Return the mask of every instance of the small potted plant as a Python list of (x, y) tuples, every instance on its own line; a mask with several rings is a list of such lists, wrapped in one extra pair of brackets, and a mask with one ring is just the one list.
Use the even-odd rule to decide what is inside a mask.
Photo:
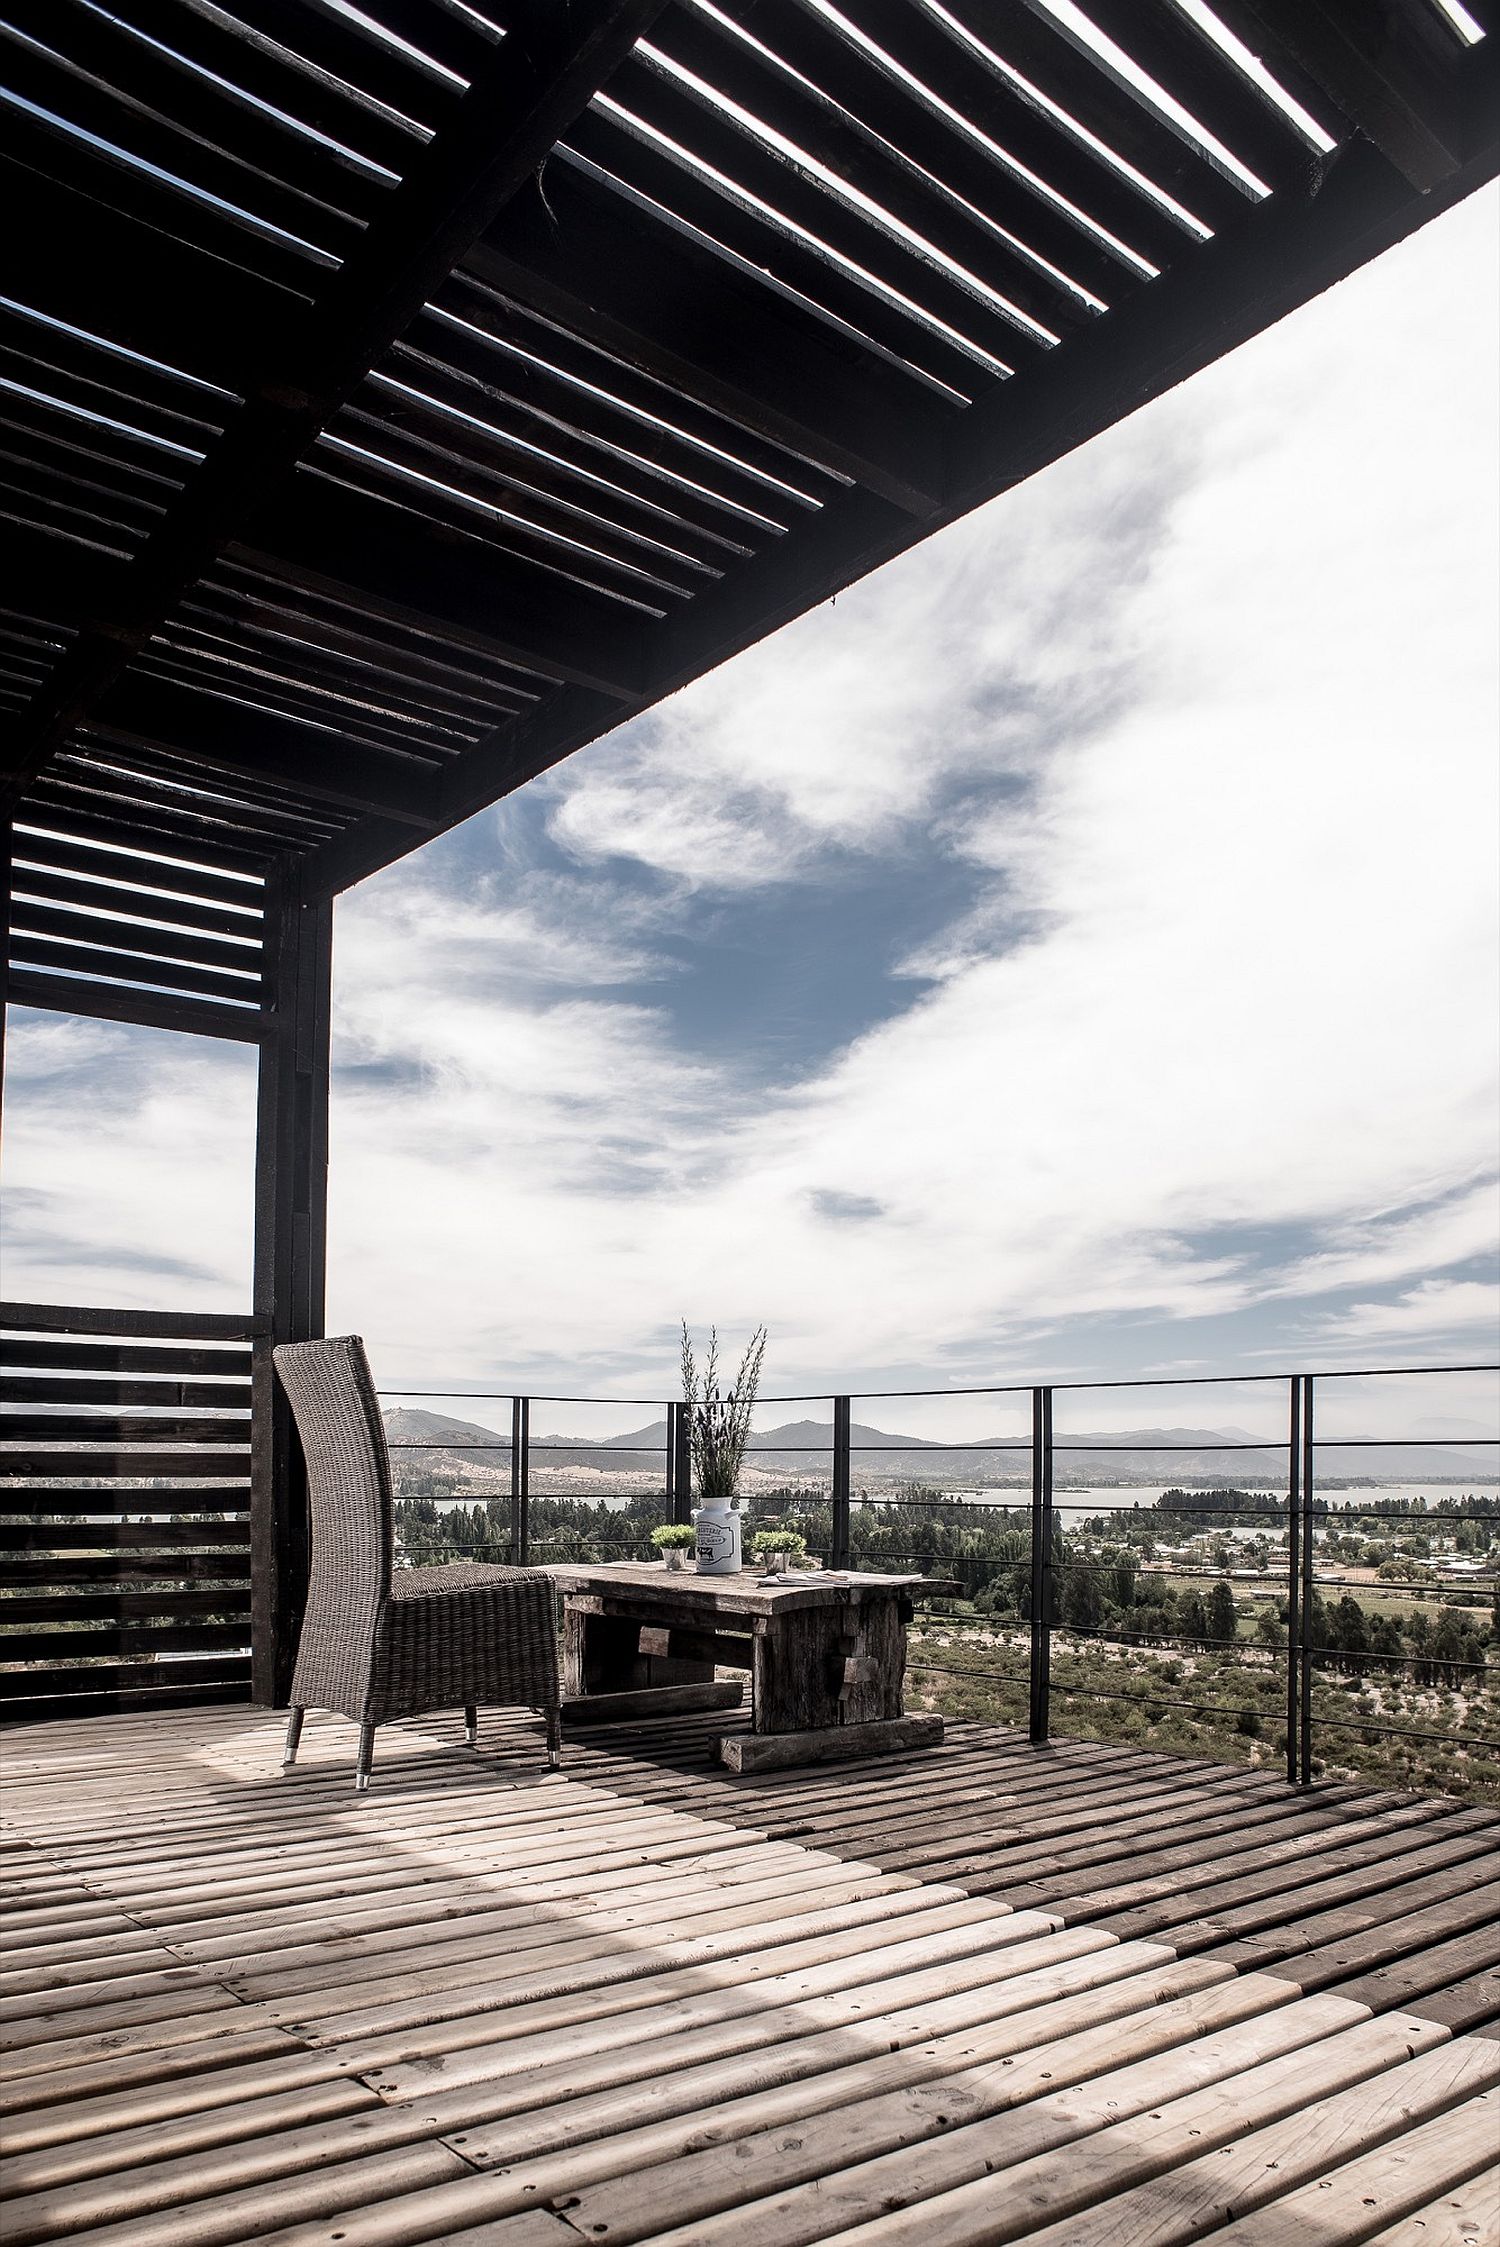
[(752, 1537), (750, 1545), (751, 1556), (766, 1572), (775, 1574), (802, 1567), (806, 1560), (806, 1542), (800, 1532), (772, 1526), (758, 1531)]
[(696, 1533), (692, 1525), (679, 1523), (658, 1526), (651, 1533), (651, 1541), (660, 1553), (668, 1570), (682, 1570), (686, 1565), (686, 1556), (695, 1547)]

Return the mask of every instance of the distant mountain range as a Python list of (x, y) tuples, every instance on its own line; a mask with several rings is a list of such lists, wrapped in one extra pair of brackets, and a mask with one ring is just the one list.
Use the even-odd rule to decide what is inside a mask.
[[(1058, 1435), (1055, 1468), (1058, 1482), (1286, 1487), (1286, 1450), (1258, 1444), (1243, 1430), (1160, 1427)], [(862, 1478), (1013, 1482), (1029, 1475), (1029, 1446), (1015, 1438), (996, 1438), (992, 1451), (982, 1441), (954, 1444), (852, 1424), (851, 1480), (857, 1489)], [(1426, 1443), (1369, 1451), (1329, 1447), (1320, 1452), (1321, 1471), (1328, 1480), (1382, 1483), (1493, 1481), (1498, 1464), (1495, 1454), (1459, 1444)], [(408, 1468), (478, 1467), (475, 1451), (494, 1450), (496, 1469), (508, 1462), (509, 1433), (407, 1406), (384, 1414), (388, 1440)], [(532, 1437), (533, 1468), (588, 1468), (615, 1475), (654, 1471), (666, 1448), (666, 1421), (662, 1419), (603, 1439), (536, 1434)], [(752, 1436), (750, 1456), (760, 1473), (802, 1478), (828, 1470), (831, 1436), (828, 1424), (803, 1418)]]

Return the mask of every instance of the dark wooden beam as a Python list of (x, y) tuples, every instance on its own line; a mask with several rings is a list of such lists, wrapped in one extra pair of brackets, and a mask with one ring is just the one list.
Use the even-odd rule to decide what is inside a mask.
[(32, 917), (18, 910), (10, 939), (12, 961), (17, 969), (70, 974), (87, 980), (116, 981), (130, 988), (152, 985), (175, 995), (199, 997), (219, 1006), (246, 1003), (252, 1011), (260, 1007), (259, 975), (228, 973), (187, 963), (167, 962), (137, 946), (123, 951), (107, 945), (102, 934), (86, 936), (81, 932), (94, 926), (87, 916), (58, 916), (72, 919), (81, 933), (63, 938), (23, 924)]
[(122, 580), (110, 613), (94, 614), (9, 743), (6, 791), (13, 798), (88, 715), (166, 614), (232, 538), (254, 520), (376, 358), (401, 334), (433, 290), (539, 165), (661, 9), (664, 0), (575, 0), (565, 9), (548, 0), (516, 0), (507, 34), (428, 147), (415, 157), (383, 214), (327, 280), (273, 366), (265, 367), (244, 406)]
[(298, 478), (282, 504), (259, 524), (260, 551), (232, 548), (231, 554), (355, 605), (375, 604), (395, 621), (449, 637), (462, 634), (482, 653), (556, 679), (588, 684), (628, 700), (639, 695), (646, 673), (643, 612), (515, 559), (485, 542), (324, 479)]
[(163, 230), (146, 235), (151, 254), (143, 256), (143, 229), (132, 217), (51, 177), (41, 181), (35, 172), (0, 152), (0, 202), (13, 211), (27, 211), (29, 223), (8, 228), (5, 243), (5, 294), (69, 326), (80, 326), (198, 381), (223, 387), (219, 404), (226, 419), (242, 386), (255, 383), (283, 352), (305, 305), (293, 292)]
[[(1187, 117), (1180, 123), (1163, 111), (1160, 119), (1246, 200), (1254, 202), (1259, 191), (1199, 137), (1201, 128), (1273, 192), (1295, 191), (1305, 177), (1312, 152), (1305, 137), (1275, 101), (1225, 56), (1208, 34), (1168, 0), (1092, 0), (1087, 12), (1089, 22), (1182, 107)], [(1023, 0), (1023, 4), (1076, 48), (1076, 69), (1103, 74), (1130, 97), (1132, 80), (1084, 32), (1053, 13), (1044, 0)], [(1216, 228), (1227, 221), (1209, 208), (1199, 211)]]
[[(167, 928), (111, 910), (80, 912), (69, 906), (27, 900), (17, 902), (12, 946), (18, 959), (24, 948), (22, 933), (69, 940), (93, 952), (100, 947), (142, 954), (152, 959), (194, 963), (207, 968), (249, 971), (234, 996), (255, 998), (260, 955), (258, 945), (226, 941), (219, 933), (205, 934), (179, 927)], [(149, 979), (172, 984), (174, 977), (157, 973)], [(156, 908), (160, 920), (162, 900), (152, 900)]]
[(837, 335), (699, 242), (691, 231), (644, 212), (633, 222), (619, 194), (603, 191), (580, 167), (561, 158), (548, 168), (544, 191), (520, 195), (463, 261), (463, 270), (499, 295), (542, 315), (755, 434), (843, 478), (860, 483), (909, 516), (930, 513), (942, 499), (947, 436), (961, 415), (873, 356), (858, 358)]
[(172, 1030), (243, 1043), (260, 1043), (273, 1033), (269, 1019), (259, 1008), (238, 1008), (200, 1000), (12, 966), (9, 973), (8, 1003), (17, 1005)]
[[(429, 599), (412, 605), (299, 564), (292, 570), (279, 555), (235, 542), (224, 550), (225, 571), (240, 570), (268, 582), (248, 584), (228, 576), (218, 582), (217, 598), (242, 600), (246, 620), (253, 623), (279, 611), (291, 617), (291, 626), (316, 632), (322, 619), (314, 607), (302, 617), (296, 606), (301, 599), (336, 607), (341, 620), (333, 629), (379, 649), (382, 624), (427, 644), (430, 654), (401, 647), (397, 653), (439, 671), (458, 672), (465, 657), (507, 668), (500, 687), (533, 694), (547, 679), (520, 675), (519, 659), (486, 635), (440, 614)], [(483, 674), (468, 671), (463, 682), (469, 691), (482, 690)]]
[(227, 914), (223, 920), (207, 920), (200, 925), (216, 927), (236, 926), (259, 935), (259, 916), (263, 893), (259, 880), (243, 880), (178, 863), (168, 863), (153, 855), (152, 838), (115, 832), (98, 838), (109, 846), (102, 850), (64, 839), (57, 833), (37, 834), (24, 831), (26, 826), (49, 828), (48, 816), (28, 805), (19, 816), (14, 836), (14, 859), (79, 876), (87, 883), (118, 881), (139, 884), (170, 893), (173, 911), (163, 917), (172, 918), (178, 897), (216, 901), (220, 906), (244, 908), (243, 914)]
[(61, 536), (54, 536), (30, 524), (7, 522), (4, 530), (7, 576), (3, 607), (7, 614), (28, 616), (54, 626), (71, 627), (113, 599), (122, 572), (130, 566)]
[(14, 829), (9, 821), (0, 824), (0, 1123), (3, 1123), (6, 1043), (12, 972), (10, 929), (15, 890), (13, 866), (14, 850)]
[(1275, 70), (1284, 59), (1311, 78), (1355, 129), (1372, 142), (1419, 192), (1426, 194), (1457, 174), (1493, 129), (1496, 97), (1500, 89), (1500, 57), (1483, 49), (1466, 50), (1457, 33), (1423, 0), (1389, 0), (1374, 8), (1365, 0), (1227, 0), (1221, 12), (1240, 37)]
[(173, 930), (200, 931), (212, 936), (228, 936), (260, 942), (261, 926), (258, 915), (239, 913), (177, 894), (163, 895), (117, 885), (105, 867), (97, 880), (57, 871), (55, 860), (43, 865), (21, 863), (26, 854), (17, 838), (14, 884), (16, 893), (55, 904), (81, 906), (108, 914), (139, 916), (167, 922)]
[(156, 748), (218, 771), (279, 783), (300, 796), (387, 817), (425, 831), (436, 825), (438, 812), (437, 776), (430, 767), (346, 739), (326, 727), (300, 723), (252, 701), (241, 704), (222, 695), (197, 694), (190, 686), (164, 677), (129, 674), (110, 691), (89, 729), (89, 739), (147, 755)]
[[(98, 829), (129, 830), (139, 842), (154, 834), (180, 854), (214, 866), (236, 864), (235, 854), (262, 853), (262, 863), (272, 862), (287, 850), (304, 851), (347, 831), (350, 817), (325, 806), (289, 808), (280, 789), (223, 779), (200, 779), (197, 787), (139, 772), (114, 773), (105, 754), (70, 750), (38, 777), (21, 809), (49, 819), (86, 813)], [(84, 832), (80, 825), (66, 831)]]
[[(992, 405), (970, 408), (954, 440), (950, 496), (933, 529), (1011, 488), (1267, 327), (1489, 180), (1500, 166), (1500, 138), (1493, 137), (1481, 153), (1423, 198), (1369, 142), (1353, 141), (1301, 192), (1274, 196), (1125, 304), (1003, 387)], [(781, 541), (663, 626), (655, 638), (652, 686), (635, 707), (643, 708), (847, 586), (912, 543), (912, 525), (861, 489), (835, 499), (794, 538)], [(614, 722), (594, 698), (567, 688), (526, 716), (507, 723), (452, 767), (443, 782), (443, 823), (450, 826), (556, 764)], [(304, 878), (318, 890), (341, 888), (385, 864), (386, 837), (363, 824), (310, 855)]]

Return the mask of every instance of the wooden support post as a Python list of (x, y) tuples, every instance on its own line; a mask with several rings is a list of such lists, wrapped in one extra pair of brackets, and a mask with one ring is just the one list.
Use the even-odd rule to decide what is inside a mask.
[(261, 1046), (255, 1188), (254, 1307), (259, 1324), (252, 1383), (252, 1699), (260, 1706), (286, 1705), (307, 1584), (307, 1524), (305, 1474), (287, 1401), (275, 1377), (270, 1350), (278, 1343), (319, 1337), (324, 1323), (332, 909), (328, 900), (304, 903), (292, 876), (267, 892), (267, 969), (273, 1032)]
[(832, 1478), (832, 1523), (830, 1564), (833, 1569), (847, 1569), (849, 1562), (850, 1501), (850, 1400), (846, 1395), (833, 1398)]
[(1296, 1784), (1300, 1776), (1301, 1640), (1300, 1570), (1301, 1505), (1300, 1486), (1301, 1462), (1301, 1379), (1294, 1375), (1289, 1382), (1288, 1484), (1287, 1521), (1288, 1557), (1287, 1593), (1288, 1617), (1286, 1703), (1286, 1772), (1288, 1783)]
[(7, 820), (0, 827), (0, 1114), (3, 1114), (4, 1062), (11, 968), (10, 957), (10, 921), (13, 878), (14, 828)]
[(1048, 1742), (1050, 1726), (1050, 1663), (1052, 1614), (1053, 1468), (1052, 1389), (1039, 1387), (1033, 1390), (1029, 1721), (1031, 1744), (1040, 1745)]
[(1302, 1376), (1301, 1440), (1302, 1444), (1301, 1483), (1301, 1603), (1300, 1664), (1301, 1690), (1300, 1731), (1300, 1782), (1306, 1787), (1312, 1780), (1312, 1714), (1315, 1580), (1314, 1495), (1314, 1376)]

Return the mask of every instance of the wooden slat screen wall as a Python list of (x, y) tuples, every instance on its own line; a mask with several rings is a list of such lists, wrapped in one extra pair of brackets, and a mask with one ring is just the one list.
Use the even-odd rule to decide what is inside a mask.
[(40, 809), (12, 832), (11, 997), (18, 1003), (126, 1018), (254, 1040), (267, 999), (265, 967), (265, 884), (259, 877), (217, 871), (164, 852), (153, 836), (113, 835), (105, 823), (62, 814), (50, 820)]
[(248, 1699), (250, 1672), (250, 1471), (252, 1320), (5, 1303), (0, 1306), (0, 1721)]

